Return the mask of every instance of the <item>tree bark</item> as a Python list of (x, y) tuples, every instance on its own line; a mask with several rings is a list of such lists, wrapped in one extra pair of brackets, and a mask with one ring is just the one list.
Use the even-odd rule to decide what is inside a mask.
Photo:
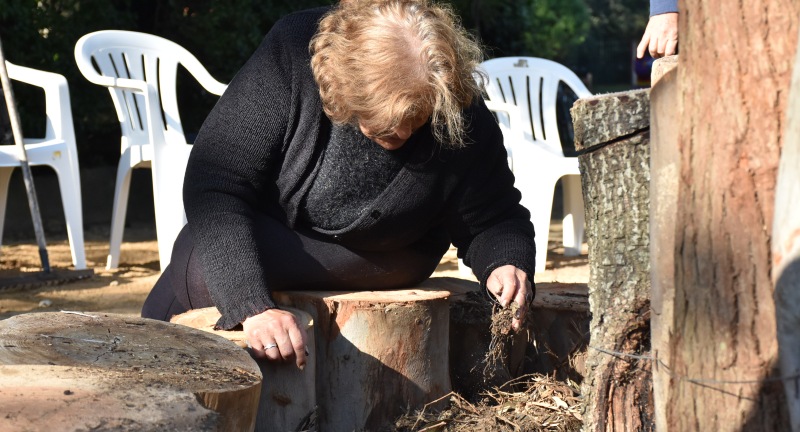
[(582, 385), (584, 396), (584, 431), (622, 430), (653, 430), (652, 381), (650, 361), (630, 356), (648, 356), (650, 352), (649, 195), (649, 96), (647, 90), (598, 96), (578, 100), (572, 109), (576, 147), (581, 152), (579, 159), (586, 212), (590, 269), (589, 293), (592, 318), (590, 329), (590, 346), (586, 360), (587, 375)]
[[(292, 308), (284, 308), (294, 314), (301, 328), (305, 329), (308, 337), (306, 343), (308, 354), (305, 368), (301, 370), (297, 368), (294, 362), (283, 363), (264, 360), (257, 360), (263, 379), (255, 428), (256, 432), (287, 431), (304, 430), (298, 427), (316, 416), (315, 373), (316, 358), (315, 353), (313, 321), (308, 313)], [(212, 333), (228, 339), (243, 348), (248, 348), (247, 339), (243, 330), (226, 331), (213, 329), (221, 315), (216, 306), (189, 311), (173, 317), (171, 322)]]
[(451, 391), (448, 363), (449, 311), (447, 299), (450, 292), (435, 289), (415, 288), (404, 290), (352, 292), (297, 291), (293, 292), (276, 292), (275, 297), (279, 304), (291, 306), (309, 313), (315, 322), (316, 368), (316, 394), (319, 408), (318, 423), (320, 430), (380, 430), (389, 426), (400, 416), (411, 410), (417, 410)]
[(787, 0), (756, 0), (742, 3), (723, 0), (688, 0), (682, 3), (679, 26), (681, 47), (678, 75), (678, 150), (680, 155), (675, 217), (658, 228), (674, 232), (674, 244), (662, 250), (675, 265), (666, 275), (654, 274), (654, 279), (674, 281), (673, 315), (669, 327), (669, 353), (659, 355), (659, 367), (668, 368), (668, 387), (658, 404), (663, 406), (667, 430), (786, 430), (788, 426), (784, 398), (779, 382), (769, 380), (776, 376), (777, 349), (772, 280), (771, 231), (774, 209), (775, 181), (783, 134), (791, 67), (796, 45), (798, 2)]
[(224, 339), (184, 327), (153, 320), (101, 313), (85, 314), (51, 312), (24, 314), (0, 321), (0, 374), (4, 382), (0, 389), (0, 418), (11, 418), (15, 430), (51, 430), (55, 425), (70, 430), (105, 430), (134, 431), (176, 430), (239, 431), (253, 429), (261, 384), (259, 368), (245, 352)]

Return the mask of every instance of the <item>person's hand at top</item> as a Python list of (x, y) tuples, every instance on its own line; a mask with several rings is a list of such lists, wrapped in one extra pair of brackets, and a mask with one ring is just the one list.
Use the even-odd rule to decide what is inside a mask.
[(515, 331), (520, 329), (522, 323), (533, 299), (534, 294), (531, 283), (528, 278), (526, 273), (512, 265), (504, 265), (493, 270), (486, 282), (486, 286), (490, 293), (494, 295), (502, 307), (508, 307), (512, 302), (516, 302), (519, 308), (512, 322), (512, 327)]
[(658, 58), (675, 54), (678, 42), (678, 13), (671, 12), (651, 16), (649, 20), (643, 36), (637, 48), (637, 58), (643, 58), (647, 50), (653, 58)]
[(265, 358), (272, 361), (289, 361), (294, 360), (298, 368), (304, 369), (306, 362), (306, 345), (305, 340), (307, 336), (305, 330), (300, 328), (293, 314), (287, 311), (276, 309), (269, 309), (259, 314), (248, 318), (242, 322), (246, 338), (254, 356), (258, 358)]

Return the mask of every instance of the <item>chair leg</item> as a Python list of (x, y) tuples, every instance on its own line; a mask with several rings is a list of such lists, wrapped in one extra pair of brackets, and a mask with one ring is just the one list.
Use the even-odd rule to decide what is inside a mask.
[(458, 265), (459, 275), (465, 278), (468, 278), (474, 276), (471, 268), (465, 264), (464, 264), (463, 260), (459, 258), (458, 261)]
[(71, 167), (69, 161), (65, 161), (66, 163), (50, 165), (56, 172), (58, 179), (70, 246), (73, 264), (76, 269), (81, 270), (87, 267), (85, 255), (81, 192), (80, 187), (80, 177), (75, 164)]
[(584, 233), (585, 219), (582, 192), (580, 176), (572, 175), (562, 176), (564, 217), (563, 220), (563, 243), (566, 256), (575, 256), (580, 255)]
[[(174, 242), (186, 222), (182, 196), (183, 183), (186, 167), (191, 149), (191, 145), (168, 145), (154, 154), (153, 169), (153, 191), (155, 202), (155, 213), (160, 266), (162, 273), (170, 262)], [(169, 165), (158, 163), (161, 161), (169, 161)]]
[(2, 245), (2, 240), (4, 225), (8, 193), (8, 188), (10, 180), (11, 175), (13, 172), (14, 167), (2, 167), (0, 170), (0, 245)]
[(120, 256), (121, 244), (123, 236), (131, 178), (130, 153), (123, 153), (118, 166), (115, 187), (110, 233), (109, 250), (106, 268), (110, 270), (118, 268)]
[(534, 227), (536, 254), (535, 272), (540, 273), (545, 270), (548, 251), (548, 243), (555, 183), (557, 179), (547, 180), (543, 177), (540, 177), (537, 183), (533, 183), (534, 187), (522, 189), (522, 198), (521, 203), (531, 212), (531, 221)]

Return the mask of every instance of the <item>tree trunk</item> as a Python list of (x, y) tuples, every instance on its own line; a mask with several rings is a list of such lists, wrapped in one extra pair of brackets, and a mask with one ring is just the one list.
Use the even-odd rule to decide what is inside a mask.
[(650, 352), (649, 204), (649, 96), (646, 90), (579, 99), (572, 109), (576, 146), (582, 153), (579, 157), (587, 224), (590, 270), (589, 292), (592, 317), (589, 349), (586, 360), (587, 375), (582, 386), (584, 397), (584, 430), (644, 431), (653, 429), (651, 362), (631, 356), (647, 356)]
[(245, 352), (224, 339), (184, 327), (152, 320), (105, 313), (81, 314), (52, 312), (24, 314), (0, 321), (0, 368), (3, 384), (0, 388), (0, 418), (10, 419), (12, 430), (49, 430), (62, 427), (68, 430), (95, 430), (144, 431), (167, 430), (232, 431), (253, 430), (261, 383), (258, 366)]
[(447, 300), (449, 291), (421, 288), (404, 290), (352, 292), (276, 292), (275, 297), (279, 304), (295, 307), (311, 314), (315, 324), (317, 401), (319, 406), (318, 424), (321, 431), (380, 430), (393, 424), (396, 419), (410, 410), (417, 410), (451, 391), (448, 363), (449, 313)]
[[(310, 315), (297, 309), (285, 308), (294, 314), (301, 327), (305, 329), (309, 337), (306, 344), (309, 355), (304, 370), (299, 370), (293, 361), (288, 363), (257, 360), (263, 379), (255, 431), (260, 432), (305, 430), (297, 427), (315, 417), (315, 409), (317, 404), (315, 392), (315, 352), (313, 323)], [(243, 348), (247, 348), (247, 340), (243, 330), (215, 330), (214, 326), (220, 317), (220, 313), (216, 307), (209, 307), (190, 311), (173, 317), (171, 322), (216, 334), (229, 340)]]
[(783, 136), (792, 61), (795, 52), (799, 6), (796, 0), (756, 0), (745, 2), (687, 0), (681, 5), (680, 26), (681, 51), (678, 74), (678, 144), (679, 160), (675, 216), (658, 229), (674, 232), (674, 243), (661, 249), (674, 264), (666, 275), (655, 273), (654, 279), (674, 282), (673, 315), (665, 330), (669, 337), (669, 353), (658, 353), (659, 365), (670, 375), (663, 399), (656, 402), (663, 408), (667, 430), (785, 430), (789, 427), (780, 383), (770, 380), (778, 374), (775, 312), (771, 274), (771, 237), (777, 168)]
[[(786, 140), (782, 152), (776, 189), (775, 212), (773, 227), (772, 253), (773, 257), (773, 278), (775, 285), (776, 316), (781, 370), (783, 376), (800, 376), (800, 174), (800, 52), (795, 59), (787, 118)], [(796, 431), (800, 430), (800, 394), (797, 390), (794, 380), (784, 381), (784, 392), (787, 400), (792, 430)]]

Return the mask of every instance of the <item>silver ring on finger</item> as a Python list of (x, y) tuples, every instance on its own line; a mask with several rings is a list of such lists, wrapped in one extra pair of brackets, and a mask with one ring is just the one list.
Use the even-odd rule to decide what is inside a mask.
[(266, 351), (273, 348), (277, 348), (278, 346), (278, 345), (274, 343), (271, 343), (264, 346), (264, 351)]

